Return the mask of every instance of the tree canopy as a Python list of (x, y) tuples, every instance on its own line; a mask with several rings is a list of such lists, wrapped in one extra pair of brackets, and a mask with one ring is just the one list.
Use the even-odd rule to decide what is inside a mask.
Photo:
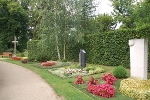
[(29, 31), (28, 22), (28, 15), (27, 11), (23, 9), (21, 5), (20, 6), (19, 2), (12, 1), (6, 0), (1, 0), (0, 3), (0, 40), (3, 41), (3, 47), (4, 51), (8, 49), (13, 48), (12, 39), (13, 41), (15, 35), (19, 41), (18, 46), (18, 50), (22, 51), (24, 51), (22, 50), (26, 48), (26, 44), (29, 37), (30, 38), (31, 35)]

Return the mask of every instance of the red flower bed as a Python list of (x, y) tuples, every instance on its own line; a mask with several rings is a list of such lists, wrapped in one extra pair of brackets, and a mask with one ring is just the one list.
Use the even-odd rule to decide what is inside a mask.
[[(108, 98), (116, 96), (115, 95), (116, 90), (112, 85), (115, 83), (116, 79), (111, 73), (109, 74), (103, 74), (102, 78), (101, 79), (107, 82), (104, 84), (97, 84), (98, 82), (98, 80), (95, 80), (91, 75), (88, 82), (87, 92), (88, 91), (90, 93), (95, 94), (93, 95), (101, 96), (105, 98)], [(84, 79), (83, 81), (82, 76), (77, 76), (76, 79), (77, 80), (73, 83), (78, 84), (83, 84), (84, 83)]]
[(107, 84), (97, 84), (99, 85), (88, 84), (88, 86), (87, 91), (95, 95), (100, 96), (107, 98), (114, 97), (115, 95), (116, 89), (111, 86), (113, 85)]
[(98, 80), (96, 80), (91, 76), (88, 83), (87, 91), (95, 95), (101, 96), (107, 98), (114, 97), (116, 90), (117, 89), (113, 88), (112, 84), (114, 84), (116, 80), (116, 79), (112, 74), (108, 74), (108, 75), (103, 74), (103, 75), (102, 79), (106, 81), (106, 83), (104, 84), (97, 84)]
[(55, 62), (41, 62), (41, 65), (44, 66), (51, 66), (55, 65)]
[(12, 60), (21, 60), (21, 57), (12, 57)]

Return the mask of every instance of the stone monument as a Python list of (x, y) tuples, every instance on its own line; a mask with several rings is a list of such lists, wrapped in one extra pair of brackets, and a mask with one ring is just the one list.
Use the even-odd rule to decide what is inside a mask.
[(129, 40), (130, 52), (130, 67), (131, 77), (135, 77), (143, 79), (147, 79), (148, 63), (148, 40), (146, 39), (131, 39), (133, 40)]
[(86, 52), (82, 49), (80, 49), (79, 58), (79, 63), (81, 67), (86, 67)]
[(14, 37), (14, 41), (11, 42), (14, 43), (14, 53), (13, 57), (16, 57), (16, 45), (18, 42), (16, 38), (16, 36)]

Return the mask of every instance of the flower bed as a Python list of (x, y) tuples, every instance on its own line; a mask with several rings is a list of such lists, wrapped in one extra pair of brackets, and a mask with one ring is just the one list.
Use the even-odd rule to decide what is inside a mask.
[(85, 71), (77, 68), (67, 69), (64, 67), (61, 68), (53, 68), (48, 70), (49, 72), (60, 77), (65, 78), (75, 77), (80, 75), (81, 76), (90, 75)]
[[(98, 96), (101, 96), (105, 98), (110, 98), (115, 96), (116, 90), (112, 85), (116, 82), (116, 78), (110, 73), (111, 74), (103, 74), (103, 77), (101, 79), (106, 81), (106, 83), (102, 84), (98, 84), (98, 80), (95, 80), (91, 75), (89, 80), (88, 83), (87, 90), (88, 92)], [(84, 79), (83, 81), (82, 76), (78, 76), (77, 75), (76, 80), (74, 83), (77, 85), (78, 84), (83, 84), (84, 83)]]
[(12, 60), (21, 60), (21, 57), (12, 57)]
[(54, 66), (55, 64), (55, 62), (51, 62), (47, 61), (48, 62), (41, 62), (40, 64), (43, 66)]
[[(90, 72), (88, 67), (81, 69), (81, 67), (77, 65), (71, 65), (69, 66), (68, 66), (60, 68), (55, 68), (49, 69), (49, 73), (50, 72), (55, 75), (59, 76), (63, 78), (71, 77), (75, 77), (80, 75), (83, 76), (87, 75), (91, 75), (91, 74), (92, 68), (91, 70), (90, 68)], [(95, 68), (94, 70), (96, 70), (96, 73), (92, 73), (93, 74), (103, 73), (104, 71), (105, 70), (99, 67)]]

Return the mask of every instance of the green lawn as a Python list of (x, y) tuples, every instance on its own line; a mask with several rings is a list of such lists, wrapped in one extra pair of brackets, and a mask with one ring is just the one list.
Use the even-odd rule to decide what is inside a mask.
[[(99, 97), (97, 96), (93, 96), (92, 94), (87, 92), (86, 90), (87, 86), (87, 83), (80, 85), (75, 85), (73, 84), (75, 80), (75, 78), (68, 78), (64, 79), (54, 75), (48, 72), (47, 69), (42, 69), (34, 66), (35, 64), (35, 62), (30, 62), (26, 64), (24, 64), (19, 61), (15, 61), (8, 59), (6, 60), (4, 60), (4, 61), (16, 64), (22, 66), (31, 70), (38, 74), (50, 84), (50, 87), (51, 85), (59, 96), (63, 96), (65, 99), (66, 100), (106, 100), (106, 98)], [(132, 100), (134, 99), (130, 98), (127, 96), (122, 95), (119, 91), (119, 85), (121, 80), (120, 79), (116, 82), (115, 86), (117, 90), (116, 94), (114, 98), (110, 98), (110, 100)], [(112, 72), (112, 71), (114, 67), (106, 66), (102, 66), (106, 71), (106, 73), (108, 73)], [(91, 75), (95, 78), (100, 78), (102, 74), (94, 74), (96, 75)], [(89, 76), (84, 76), (83, 79), (84, 79), (86, 83), (87, 82), (89, 78)], [(127, 68), (128, 75), (129, 77), (129, 71)], [(149, 76), (150, 78), (150, 74), (149, 72)]]

